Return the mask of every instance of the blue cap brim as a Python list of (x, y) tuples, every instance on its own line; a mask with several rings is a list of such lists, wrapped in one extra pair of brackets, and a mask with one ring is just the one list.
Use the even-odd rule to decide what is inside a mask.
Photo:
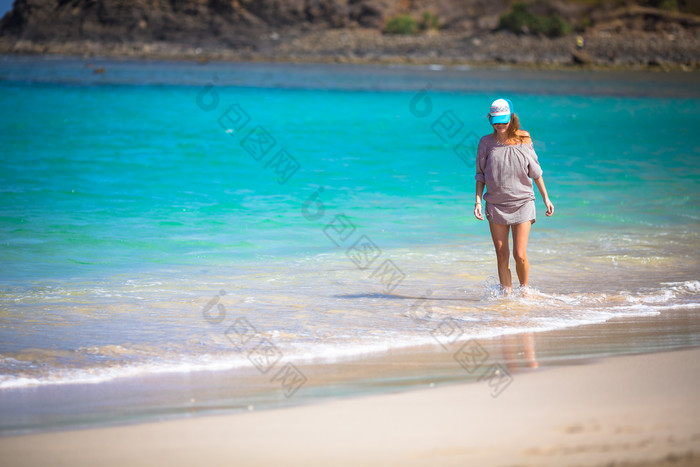
[(505, 124), (509, 123), (510, 119), (510, 114), (507, 115), (493, 116), (490, 117), (490, 122), (493, 126), (493, 124), (498, 124), (500, 123)]

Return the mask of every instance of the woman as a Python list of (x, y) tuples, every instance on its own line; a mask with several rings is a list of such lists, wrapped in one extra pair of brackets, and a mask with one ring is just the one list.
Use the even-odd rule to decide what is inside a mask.
[(526, 252), (530, 229), (536, 218), (533, 188), (531, 178), (535, 182), (547, 208), (546, 215), (551, 216), (555, 209), (549, 199), (542, 176), (542, 172), (528, 132), (520, 130), (519, 120), (513, 109), (511, 101), (507, 99), (497, 99), (492, 103), (488, 117), (494, 132), (481, 138), (477, 151), (476, 178), (476, 198), (474, 214), (477, 219), (482, 220), (482, 196), (485, 186), (488, 192), (484, 195), (485, 207), (485, 214), (489, 222), (491, 234), (496, 252), (499, 278), (502, 291), (509, 295), (512, 291), (511, 271), (509, 265), (509, 232), (512, 227), (513, 234), (513, 255), (521, 288), (525, 291), (528, 285), (529, 267)]

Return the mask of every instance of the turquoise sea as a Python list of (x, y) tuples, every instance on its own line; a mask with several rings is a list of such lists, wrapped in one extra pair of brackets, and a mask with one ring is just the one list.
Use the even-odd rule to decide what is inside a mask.
[[(679, 73), (485, 70), (462, 67), (189, 63), (2, 57), (0, 61), (0, 420), (0, 433), (45, 428), (47, 412), (16, 414), (15, 401), (64, 388), (104, 385), (146, 375), (226, 371), (256, 372), (273, 377), (280, 371), (292, 371), (300, 384), (285, 387), (291, 394), (303, 391), (305, 363), (335, 362), (422, 344), (441, 345), (516, 333), (579, 326), (626, 316), (651, 316), (700, 307), (700, 85), (696, 74)], [(503, 299), (496, 292), (495, 259), (487, 224), (473, 218), (475, 150), (479, 138), (491, 131), (485, 116), (492, 100), (510, 97), (525, 129), (532, 134), (556, 215), (547, 219), (538, 193), (538, 218), (529, 240), (532, 294)], [(700, 344), (699, 334), (662, 343), (665, 349)]]

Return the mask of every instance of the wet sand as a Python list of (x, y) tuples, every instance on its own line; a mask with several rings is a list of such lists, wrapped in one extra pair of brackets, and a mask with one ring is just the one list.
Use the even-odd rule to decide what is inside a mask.
[(243, 465), (599, 465), (644, 463), (655, 465), (683, 460), (671, 465), (696, 465), (700, 458), (700, 349), (618, 357), (585, 365), (573, 365), (520, 374), (510, 388), (494, 398), (485, 384), (458, 384), (406, 392), (332, 401), (313, 405), (233, 415), (214, 416), (128, 426), (2, 438), (0, 442), (4, 465)]
[[(63, 431), (0, 438), (3, 465), (157, 465), (611, 465), (698, 465), (700, 458), (700, 355), (697, 337), (697, 310), (673, 310), (660, 316), (610, 321), (603, 324), (470, 343), (471, 347), (414, 350), (344, 364), (305, 366), (308, 384), (299, 390), (297, 400), (286, 400), (278, 394), (281, 408), (214, 415), (84, 430)], [(600, 358), (621, 353), (651, 352), (675, 347), (684, 349)], [(216, 386), (215, 379), (201, 378), (201, 388)], [(386, 385), (381, 395), (366, 395)], [(195, 390), (193, 400), (203, 395)]]

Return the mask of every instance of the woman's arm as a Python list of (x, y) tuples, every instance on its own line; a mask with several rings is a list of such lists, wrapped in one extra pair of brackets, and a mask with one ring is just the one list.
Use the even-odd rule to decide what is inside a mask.
[(476, 180), (476, 190), (475, 205), (474, 214), (477, 219), (483, 220), (482, 211), (482, 199), (483, 191), (486, 183)]
[(554, 207), (549, 199), (546, 188), (544, 182), (543, 177), (536, 178), (534, 181), (542, 197), (546, 207), (547, 207), (546, 216), (552, 216), (554, 211)]

